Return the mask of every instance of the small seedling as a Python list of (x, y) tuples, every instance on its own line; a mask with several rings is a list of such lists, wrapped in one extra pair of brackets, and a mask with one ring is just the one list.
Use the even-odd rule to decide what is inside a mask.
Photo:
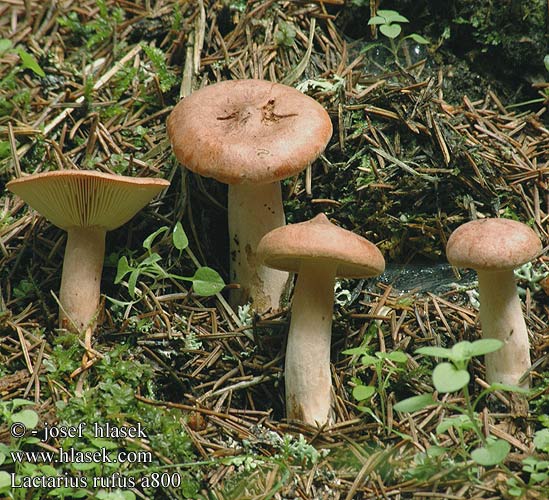
[[(507, 480), (508, 490), (509, 495), (519, 498), (541, 498), (536, 495), (536, 490), (547, 491), (549, 484), (549, 461), (537, 456), (530, 456), (522, 460), (522, 470), (528, 478), (527, 482), (522, 481), (517, 477), (512, 477)], [(536, 449), (543, 453), (549, 453), (549, 429), (545, 428), (535, 433), (533, 442)]]
[(355, 387), (352, 392), (354, 398), (360, 403), (358, 409), (369, 414), (377, 420), (378, 418), (370, 407), (363, 404), (377, 393), (379, 396), (382, 416), (385, 416), (385, 410), (387, 395), (387, 390), (390, 384), (391, 378), (397, 373), (403, 370), (403, 368), (408, 359), (407, 355), (403, 352), (399, 351), (394, 351), (389, 353), (383, 352), (377, 352), (373, 355), (369, 354), (369, 350), (368, 346), (361, 346), (361, 347), (349, 349), (343, 352), (343, 354), (352, 355), (360, 355), (363, 366), (368, 367), (372, 367), (375, 372), (377, 384), (376, 386), (363, 384), (360, 379), (354, 378)]
[[(412, 33), (403, 37), (400, 37), (402, 30), (401, 23), (409, 23), (409, 20), (398, 12), (393, 10), (378, 10), (376, 14), (368, 21), (368, 25), (374, 25), (379, 27), (379, 31), (389, 40), (390, 46), (389, 50), (393, 56), (396, 63), (398, 63), (398, 55), (403, 42), (408, 39), (412, 39), (415, 43), (425, 45), (429, 43), (427, 39), (416, 33)], [(367, 46), (366, 50), (383, 45), (374, 43)]]
[[(434, 347), (421, 347), (416, 353), (447, 360), (436, 365), (432, 373), (433, 384), (439, 393), (449, 393), (461, 391), (466, 405), (465, 408), (456, 405), (444, 404), (447, 408), (454, 410), (457, 414), (442, 421), (437, 427), (437, 434), (441, 434), (452, 428), (456, 430), (465, 450), (465, 440), (464, 431), (473, 430), (481, 446), (469, 452), (470, 458), (479, 465), (490, 466), (501, 464), (510, 451), (510, 446), (507, 441), (490, 436), (486, 436), (480, 426), (476, 411), (479, 402), (487, 393), (497, 390), (526, 393), (527, 391), (518, 387), (501, 384), (493, 384), (479, 394), (473, 401), (468, 388), (470, 377), (467, 367), (472, 358), (494, 352), (501, 348), (503, 343), (496, 339), (482, 339), (473, 342), (463, 341), (456, 344), (451, 348)], [(418, 411), (429, 405), (436, 404), (443, 404), (434, 400), (432, 394), (424, 394), (406, 399), (394, 405), (394, 409), (401, 412), (413, 412)]]
[[(220, 275), (214, 270), (208, 267), (200, 267), (191, 278), (174, 274), (167, 271), (160, 264), (162, 257), (151, 249), (155, 239), (169, 230), (168, 226), (163, 226), (148, 236), (144, 241), (142, 246), (146, 251), (146, 255), (142, 258), (137, 260), (123, 256), (118, 260), (117, 272), (114, 283), (119, 285), (128, 276), (125, 284), (132, 299), (136, 298), (136, 288), (139, 278), (143, 276), (151, 278), (155, 283), (161, 280), (168, 279), (179, 281), (192, 281), (195, 294), (201, 296), (210, 296), (220, 292), (226, 286)], [(188, 239), (179, 221), (172, 232), (172, 242), (174, 247), (181, 252), (188, 247)], [(115, 303), (120, 302), (110, 298)]]
[[(37, 443), (39, 439), (31, 436), (27, 436), (27, 430), (33, 430), (37, 425), (39, 420), (38, 415), (35, 411), (25, 407), (34, 405), (33, 402), (17, 398), (10, 401), (0, 402), (0, 421), (4, 422), (9, 426), (12, 437), (21, 432), (21, 434), (17, 439), (13, 438), (8, 444), (0, 443), (0, 467), (7, 463), (16, 465), (13, 458), (18, 453), (23, 445)], [(6, 493), (11, 490), (11, 477), (9, 473), (4, 470), (0, 472), (0, 493)]]
[(14, 48), (12, 42), (8, 39), (0, 39), (0, 56), (8, 53), (12, 53), (16, 54), (20, 57), (21, 63), (21, 68), (30, 70), (40, 77), (46, 77), (45, 73), (36, 60), (33, 55), (26, 51), (20, 47)]

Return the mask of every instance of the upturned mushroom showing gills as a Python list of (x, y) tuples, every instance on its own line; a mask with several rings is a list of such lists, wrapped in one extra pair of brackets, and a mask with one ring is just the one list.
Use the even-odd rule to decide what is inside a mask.
[(533, 230), (524, 224), (513, 220), (503, 219), (481, 219), (466, 223), (456, 229), (449, 238), (446, 251), (448, 260), (453, 266), (474, 269), (478, 273), (480, 309), (479, 313), (483, 337), (499, 339), (505, 344), (501, 349), (485, 356), (486, 376), (488, 383), (500, 383), (529, 387), (529, 378), (520, 381), (531, 366), (528, 333), (517, 292), (513, 269), (531, 260), (541, 252), (541, 241)]
[(29, 175), (8, 182), (7, 187), (56, 226), (67, 231), (67, 237), (59, 298), (60, 304), (60, 326), (75, 332), (86, 331), (86, 343), (89, 348), (100, 298), (100, 284), (104, 258), (106, 231), (112, 230), (126, 223), (156, 195), (170, 184), (167, 180), (153, 178), (135, 178), (89, 171), (66, 170)]
[(256, 248), (262, 236), (273, 229), (285, 225), (280, 180), (295, 175), (305, 168), (322, 153), (332, 134), (332, 125), (328, 114), (319, 103), (291, 87), (262, 80), (251, 79), (220, 82), (200, 89), (178, 103), (169, 117), (167, 127), (174, 153), (180, 163), (192, 171), (206, 177), (211, 177), (228, 184), (228, 223), (229, 231), (231, 280), (240, 284), (240, 289), (230, 291), (232, 306), (240, 305), (251, 299), (257, 312), (278, 308), (281, 294), (288, 279), (288, 273), (265, 268), (257, 263)]
[(286, 406), (287, 419), (298, 420), (311, 425), (322, 425), (332, 422), (331, 407), (331, 386), (330, 359), (331, 332), (334, 297), (334, 283), (336, 277), (363, 278), (379, 275), (384, 271), (385, 262), (381, 253), (373, 243), (351, 232), (338, 227), (331, 223), (323, 213), (309, 221), (285, 226), (274, 230), (263, 237), (258, 246), (258, 256), (266, 266), (299, 274), (294, 292), (290, 325), (286, 349), (285, 372)]

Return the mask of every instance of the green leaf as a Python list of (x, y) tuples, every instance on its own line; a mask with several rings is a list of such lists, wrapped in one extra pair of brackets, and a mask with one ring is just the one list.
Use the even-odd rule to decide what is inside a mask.
[(549, 453), (549, 429), (543, 429), (535, 432), (533, 442), (536, 448), (544, 452)]
[(432, 394), (429, 393), (411, 397), (403, 400), (397, 403), (392, 408), (400, 412), (412, 413), (420, 410), (431, 404), (435, 403)]
[(379, 25), (386, 24), (386, 22), (387, 22), (385, 18), (377, 15), (370, 18), (368, 22), (368, 25)]
[(469, 430), (474, 428), (474, 426), (470, 419), (468, 415), (463, 414), (452, 417), (445, 418), (442, 422), (437, 425), (436, 430), (436, 434), (439, 435), (445, 433), (448, 429), (453, 428), (464, 430)]
[(0, 452), (0, 465), (1, 465), (5, 462), (6, 456), (3, 452)]
[(391, 39), (395, 39), (400, 34), (402, 30), (400, 25), (396, 24), (384, 24), (380, 26), (379, 30), (380, 28), (381, 33)]
[(122, 256), (118, 261), (117, 269), (117, 273), (114, 282), (114, 284), (119, 284), (125, 276), (128, 273), (134, 269), (129, 265), (127, 258), (125, 257), (127, 256)]
[(367, 354), (370, 349), (370, 348), (366, 346), (361, 346), (363, 347), (350, 348), (343, 351), (342, 354), (349, 355), (363, 355)]
[(355, 387), (354, 386), (352, 393), (354, 398), (358, 401), (362, 401), (370, 398), (374, 395), (375, 391), (375, 387), (371, 386), (359, 385)]
[(419, 44), (428, 44), (430, 43), (429, 40), (428, 40), (422, 36), (416, 33), (413, 33), (409, 35), (405, 38), (410, 38), (414, 41)]
[(219, 274), (214, 270), (208, 267), (200, 267), (195, 273), (191, 280), (193, 283), (193, 288), (195, 293), (200, 296), (210, 296), (220, 292), (225, 287), (225, 283)]
[(33, 410), (25, 409), (11, 415), (12, 422), (18, 422), (23, 424), (27, 429), (31, 429), (35, 428), (38, 423), (39, 419), (38, 414)]
[(11, 147), (9, 142), (7, 141), (0, 141), (0, 160), (2, 160), (8, 158), (11, 154)]
[(410, 21), (398, 12), (394, 10), (381, 9), (377, 11), (377, 15), (383, 17), (387, 23), (397, 22), (395, 23), (406, 23)]
[(451, 358), (451, 350), (445, 348), (433, 346), (426, 346), (415, 350), (415, 353), (424, 355), (428, 356), (444, 358)]
[(131, 273), (129, 278), (128, 281), (128, 291), (131, 297), (135, 299), (135, 290), (140, 271), (139, 269), (134, 269)]
[(159, 254), (155, 253), (151, 253), (149, 256), (144, 259), (139, 263), (139, 267), (144, 268), (152, 266), (156, 263), (162, 259), (162, 258)]
[(466, 370), (458, 369), (451, 363), (444, 362), (437, 365), (433, 371), (432, 377), (435, 388), (442, 393), (446, 393), (458, 391), (468, 384), (470, 377), (469, 373)]
[[(500, 349), (504, 344), (503, 342), (497, 339), (480, 339), (468, 344), (468, 351), (469, 358), (475, 356), (479, 356), (494, 352)], [(460, 342), (453, 347), (452, 351), (457, 348), (460, 344), (464, 344), (466, 342)]]
[(8, 491), (11, 486), (11, 478), (10, 474), (4, 471), (0, 471), (0, 492), (4, 492)]
[(376, 355), (377, 356), (381, 359), (387, 359), (392, 361), (396, 363), (406, 363), (408, 359), (408, 357), (404, 352), (400, 351), (394, 351), (387, 353), (377, 352)]
[(484, 446), (476, 449), (471, 452), (472, 459), (477, 463), (484, 466), (490, 466), (500, 464), (506, 457), (510, 451), (511, 447), (507, 441), (499, 439), (497, 439), (488, 443)]
[(144, 240), (143, 245), (144, 248), (150, 251), (154, 240), (156, 239), (156, 237), (165, 232), (169, 229), (167, 226), (163, 226), (151, 234)]
[(174, 246), (180, 251), (188, 247), (189, 242), (186, 234), (180, 221), (178, 221), (175, 226), (173, 231), (172, 238)]
[(19, 48), (18, 51), (19, 56), (20, 56), (23, 67), (32, 71), (37, 75), (41, 77), (46, 77), (45, 73), (36, 60), (31, 54), (27, 52), (23, 49)]
[(371, 354), (364, 354), (361, 358), (361, 363), (365, 366), (373, 366), (380, 365), (381, 361), (379, 357), (375, 357), (370, 355)]
[(10, 39), (0, 39), (0, 54), (2, 54), (6, 52), (11, 49), (13, 45)]
[(549, 54), (546, 54), (543, 60), (546, 70), (549, 71)]

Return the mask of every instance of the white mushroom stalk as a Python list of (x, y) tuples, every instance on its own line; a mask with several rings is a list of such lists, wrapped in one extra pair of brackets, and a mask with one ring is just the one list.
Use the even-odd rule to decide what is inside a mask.
[(258, 311), (265, 311), (271, 308), (278, 308), (281, 296), (289, 278), (289, 273), (269, 268), (260, 264), (257, 259), (257, 247), (261, 238), (271, 230), (285, 225), (285, 217), (282, 202), (280, 181), (266, 184), (237, 184), (229, 185), (228, 192), (228, 224), (230, 247), (230, 273), (231, 281), (238, 282), (241, 287), (231, 290), (230, 300), (232, 304), (243, 304), (252, 297), (254, 308)]
[(333, 308), (334, 300), (334, 285), (337, 265), (320, 262), (310, 262), (304, 261), (300, 267), (293, 298), (291, 319), (286, 350), (285, 373), (286, 407), (288, 419), (301, 421), (315, 425), (329, 424), (333, 422), (332, 409), (330, 358)]
[(524, 224), (514, 220), (495, 218), (486, 218), (465, 223), (454, 231), (448, 240), (446, 251), (449, 262), (454, 266), (475, 269), (478, 275), (480, 308), (479, 313), (483, 337), (501, 340), (503, 344), (501, 350), (485, 355), (486, 378), (489, 383), (501, 383), (520, 386), (527, 388), (529, 384), (527, 373), (531, 365), (528, 333), (516, 287), (513, 270), (531, 260), (541, 251), (541, 241), (534, 231)]
[(502, 348), (485, 356), (486, 377), (489, 382), (495, 382), (512, 385), (519, 385), (525, 388), (529, 387), (529, 378), (524, 376), (531, 365), (528, 333), (517, 292), (514, 274), (512, 270), (497, 272), (478, 271), (478, 275), (480, 302), (480, 320), (484, 338), (494, 338), (500, 340), (504, 343)]

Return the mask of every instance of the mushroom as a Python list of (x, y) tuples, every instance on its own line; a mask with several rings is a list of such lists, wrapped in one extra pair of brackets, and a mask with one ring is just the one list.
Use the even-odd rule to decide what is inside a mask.
[(166, 180), (153, 178), (135, 178), (88, 171), (65, 170), (30, 175), (7, 182), (7, 187), (56, 226), (67, 231), (67, 237), (59, 298), (60, 306), (60, 327), (76, 332), (86, 331), (86, 347), (91, 348), (91, 338), (100, 298), (100, 285), (105, 249), (105, 239), (106, 231), (112, 230), (126, 223), (156, 195), (170, 183)]
[(273, 229), (285, 225), (285, 218), (282, 203), (280, 180), (297, 174), (317, 158), (324, 149), (332, 134), (332, 125), (328, 114), (319, 103), (295, 89), (284, 85), (261, 80), (250, 79), (220, 82), (200, 89), (178, 103), (170, 115), (167, 124), (168, 133), (175, 155), (181, 164), (196, 173), (228, 184), (228, 219), (230, 250), (230, 277), (241, 286), (231, 291), (231, 302), (233, 306), (252, 300), (254, 308), (259, 312), (278, 308), (281, 295), (288, 279), (287, 273), (264, 268), (257, 263), (256, 248), (262, 236)]
[(258, 256), (266, 266), (298, 273), (293, 299), (291, 320), (286, 349), (285, 375), (287, 419), (299, 420), (311, 425), (331, 423), (331, 392), (330, 351), (332, 316), (334, 297), (334, 282), (336, 277), (363, 278), (379, 275), (384, 271), (385, 263), (383, 256), (374, 244), (356, 234), (338, 227), (331, 223), (323, 213), (309, 221), (285, 226), (274, 230), (263, 237), (258, 246)]
[(529, 379), (520, 382), (523, 376), (531, 366), (528, 334), (516, 288), (513, 269), (531, 260), (541, 252), (541, 241), (533, 230), (524, 224), (513, 220), (494, 218), (488, 218), (468, 222), (457, 228), (448, 239), (446, 251), (448, 260), (453, 266), (474, 269), (478, 273), (480, 308), (480, 320), (484, 338), (493, 338), (501, 340), (504, 344), (502, 348), (485, 356), (486, 378), (489, 383), (500, 383), (529, 387)]

